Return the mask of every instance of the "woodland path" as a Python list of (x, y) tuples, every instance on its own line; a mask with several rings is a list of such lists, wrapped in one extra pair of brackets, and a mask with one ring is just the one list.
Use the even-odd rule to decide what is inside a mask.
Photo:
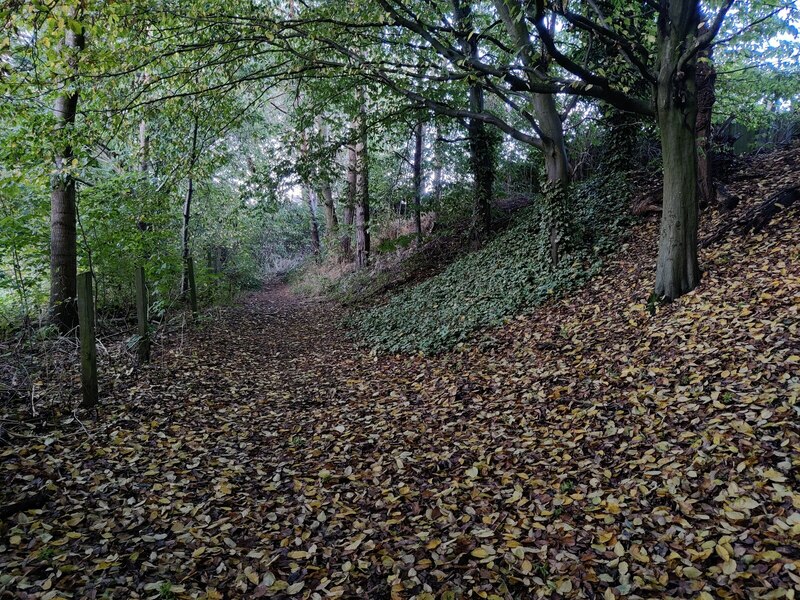
[(649, 293), (651, 266), (641, 262), (655, 235), (655, 225), (643, 226), (604, 273), (575, 295), (482, 336), (469, 345), (438, 357), (376, 356), (353, 346), (339, 327), (340, 312), (330, 305), (296, 298), (284, 285), (270, 286), (158, 353), (150, 366), (103, 383), (106, 395), (98, 418), (20, 447), (0, 449), (2, 482), (18, 496), (48, 488), (53, 494), (43, 509), (17, 515), (0, 534), (0, 598), (404, 598), (655, 597), (782, 597), (800, 582), (800, 482), (800, 430), (797, 426), (800, 300), (799, 227), (794, 219), (780, 218), (768, 233), (712, 247), (702, 257), (709, 270), (699, 290), (651, 315), (643, 301)]

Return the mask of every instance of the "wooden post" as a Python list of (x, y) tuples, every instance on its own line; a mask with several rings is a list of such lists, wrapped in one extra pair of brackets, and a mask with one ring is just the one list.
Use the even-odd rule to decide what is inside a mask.
[(196, 320), (198, 312), (198, 308), (195, 279), (194, 272), (193, 259), (191, 256), (187, 258), (187, 273), (189, 288), (190, 303), (193, 316)]
[(91, 273), (83, 273), (78, 275), (78, 303), (80, 342), (82, 405), (87, 408), (91, 408), (97, 404), (98, 396), (98, 382), (96, 356), (96, 346), (94, 320), (95, 316), (94, 312)]
[(148, 322), (148, 301), (144, 270), (144, 267), (138, 267), (135, 271), (136, 302), (139, 340), (137, 350), (138, 357), (141, 362), (148, 362), (150, 357), (150, 342)]

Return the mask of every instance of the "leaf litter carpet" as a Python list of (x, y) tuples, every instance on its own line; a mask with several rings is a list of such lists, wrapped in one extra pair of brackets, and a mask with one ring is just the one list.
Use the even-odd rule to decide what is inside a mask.
[(53, 493), (44, 508), (14, 515), (0, 529), (0, 597), (5, 598), (577, 598), (793, 598), (800, 587), (800, 435), (798, 311), (800, 304), (800, 231), (795, 213), (786, 213), (761, 234), (729, 238), (703, 251), (704, 281), (699, 289), (669, 306), (648, 306), (656, 225), (642, 224), (603, 273), (575, 295), (517, 318), (453, 352), (436, 357), (373, 356), (353, 346), (338, 327), (339, 312), (327, 304), (302, 301), (280, 285), (267, 288), (159, 356), (136, 375), (105, 382), (106, 395), (98, 417), (29, 444), (0, 450), (3, 485), (19, 496), (46, 488)]

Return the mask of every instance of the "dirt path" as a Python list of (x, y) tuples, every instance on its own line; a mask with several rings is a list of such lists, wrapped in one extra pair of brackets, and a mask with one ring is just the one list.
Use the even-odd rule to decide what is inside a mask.
[(798, 583), (800, 519), (800, 433), (796, 424), (800, 266), (793, 258), (800, 229), (788, 219), (763, 238), (721, 247), (703, 257), (711, 269), (701, 290), (651, 316), (643, 302), (651, 283), (641, 260), (656, 230), (652, 226), (615, 259), (614, 268), (580, 293), (494, 332), (464, 349), (438, 357), (374, 357), (347, 341), (333, 306), (295, 298), (284, 286), (269, 287), (161, 355), (138, 375), (105, 382), (107, 393), (99, 418), (20, 447), (0, 449), (2, 481), (19, 496), (46, 488), (53, 497), (42, 510), (19, 514), (0, 529), (0, 598), (392, 598), (667, 597), (776, 597)]

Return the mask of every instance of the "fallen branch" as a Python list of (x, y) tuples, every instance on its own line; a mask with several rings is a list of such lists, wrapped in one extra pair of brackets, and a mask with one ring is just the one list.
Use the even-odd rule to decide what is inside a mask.
[(750, 232), (759, 232), (768, 224), (776, 214), (791, 206), (800, 199), (800, 186), (785, 189), (775, 194), (760, 204), (750, 209), (733, 222), (726, 223), (720, 226), (715, 233), (706, 238), (699, 245), (704, 248), (714, 244), (725, 236), (729, 231), (736, 230), (741, 236)]

